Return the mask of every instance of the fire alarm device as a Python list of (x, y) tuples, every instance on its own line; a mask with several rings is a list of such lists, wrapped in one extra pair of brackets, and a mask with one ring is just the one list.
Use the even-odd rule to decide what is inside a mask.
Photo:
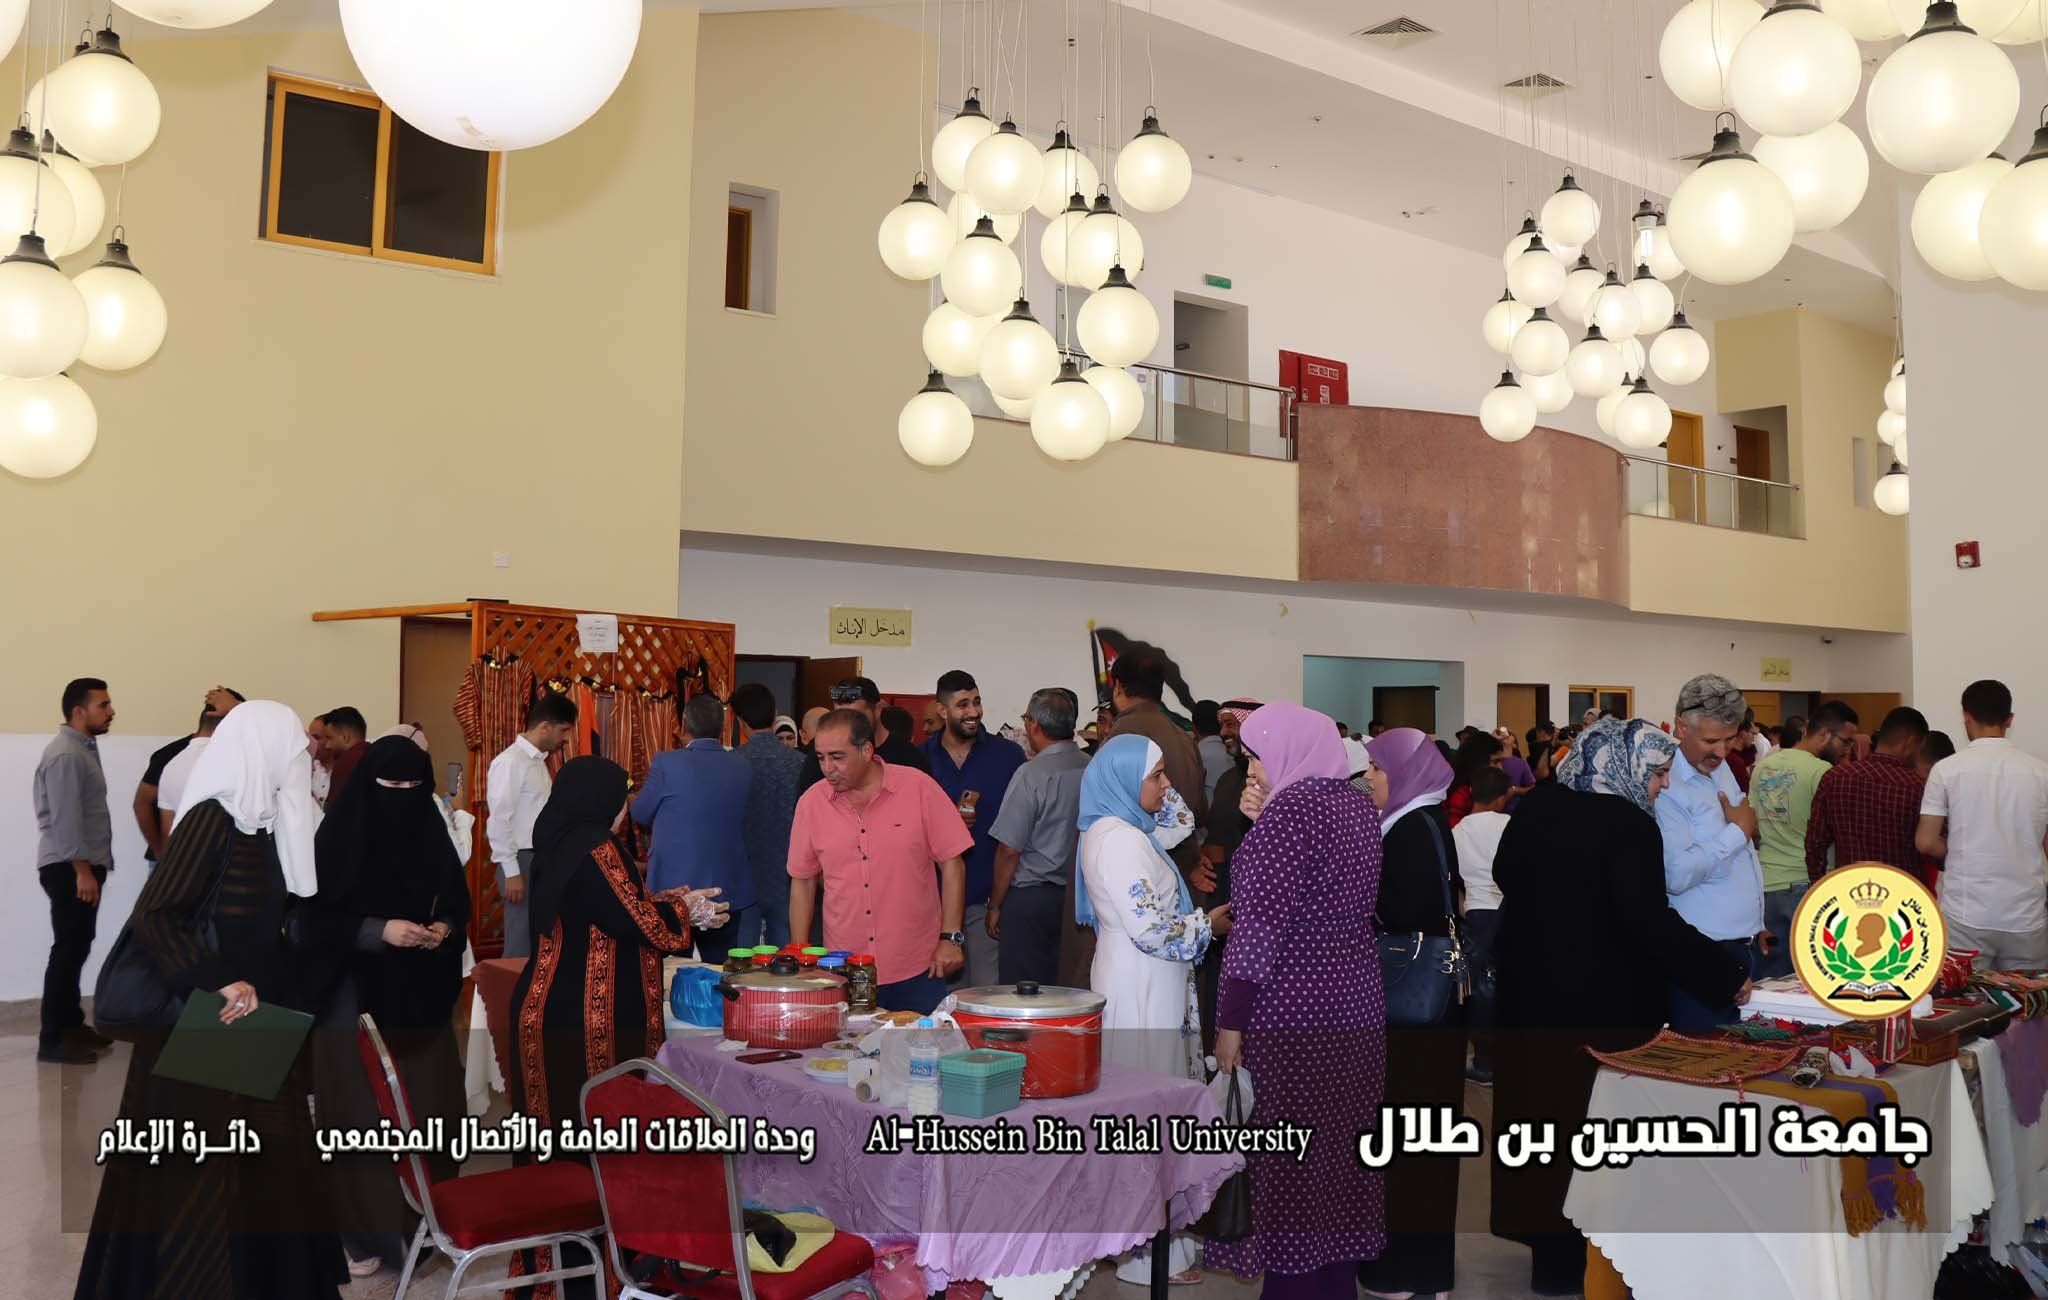
[(1972, 569), (1981, 567), (1982, 562), (1979, 541), (1965, 541), (1956, 544), (1956, 564), (1959, 569)]

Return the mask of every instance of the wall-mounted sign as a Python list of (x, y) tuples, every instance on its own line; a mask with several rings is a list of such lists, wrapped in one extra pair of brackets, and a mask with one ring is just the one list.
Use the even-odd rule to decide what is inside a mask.
[(579, 651), (588, 654), (604, 654), (617, 653), (619, 646), (618, 615), (614, 614), (596, 613), (584, 613), (577, 616), (577, 624)]
[(1227, 290), (1232, 288), (1232, 280), (1228, 277), (1211, 274), (1204, 274), (1204, 286)]
[(1761, 662), (1761, 680), (1765, 683), (1789, 683), (1793, 680), (1792, 663), (1789, 658), (1775, 657), (1764, 657)]
[(881, 609), (837, 606), (830, 608), (828, 634), (831, 645), (906, 646), (912, 645), (912, 611), (905, 609)]
[(1281, 387), (1292, 390), (1297, 403), (1348, 405), (1348, 366), (1345, 362), (1282, 350), (1279, 359), (1279, 382)]

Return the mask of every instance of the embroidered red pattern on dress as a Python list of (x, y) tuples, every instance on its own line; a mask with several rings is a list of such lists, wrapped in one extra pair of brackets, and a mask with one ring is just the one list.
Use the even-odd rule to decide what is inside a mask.
[(686, 923), (672, 930), (613, 844), (609, 841), (593, 851), (593, 858), (604, 872), (620, 902), (652, 946), (666, 952), (687, 951), (690, 944), (690, 931)]
[(646, 1015), (646, 1041), (645, 1056), (654, 1057), (666, 1041), (665, 1025), (662, 1010), (662, 987), (663, 965), (661, 956), (650, 948), (642, 947), (640, 951), (643, 999)]
[(616, 966), (616, 941), (595, 926), (591, 926), (584, 998), (584, 1031), (587, 1077), (600, 1073), (616, 1063), (614, 1013)]
[(520, 1009), (518, 1044), (521, 1069), (524, 1075), (527, 1113), (547, 1124), (552, 1121), (542, 1038), (545, 1005), (560, 958), (561, 929), (559, 919), (552, 930), (541, 939), (527, 996)]

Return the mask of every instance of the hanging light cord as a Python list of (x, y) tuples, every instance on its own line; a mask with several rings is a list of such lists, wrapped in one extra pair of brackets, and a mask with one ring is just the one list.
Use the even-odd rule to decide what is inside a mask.
[(1155, 109), (1157, 104), (1156, 81), (1156, 71), (1153, 58), (1153, 30), (1156, 25), (1156, 14), (1153, 0), (1147, 0), (1146, 53), (1148, 80), (1148, 105)]
[(40, 213), (40, 201), (44, 171), (48, 170), (44, 158), (43, 140), (47, 131), (47, 107), (50, 67), (50, 48), (61, 36), (61, 27), (51, 31), (51, 23), (64, 21), (60, 14), (53, 19), (46, 16), (45, 41), (43, 45), (43, 74), (40, 110), (38, 120), (45, 129), (35, 134), (36, 174), (29, 234), (38, 233)]
[[(917, 164), (917, 180), (922, 180), (927, 175), (925, 153), (929, 107), (925, 98), (925, 78), (926, 70), (925, 47), (926, 23), (926, 0), (920, 0), (919, 42), (917, 51), (918, 85), (913, 123)], [(944, 11), (941, 3), (941, 16)]]

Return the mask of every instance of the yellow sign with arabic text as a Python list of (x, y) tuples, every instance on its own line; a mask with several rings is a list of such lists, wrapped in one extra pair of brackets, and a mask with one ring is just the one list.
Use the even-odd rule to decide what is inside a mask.
[(906, 647), (912, 645), (912, 611), (905, 609), (882, 609), (834, 606), (829, 611), (829, 643), (836, 645), (887, 646)]
[(1765, 683), (1788, 683), (1793, 680), (1791, 658), (1775, 657), (1764, 657), (1761, 661), (1761, 680)]

